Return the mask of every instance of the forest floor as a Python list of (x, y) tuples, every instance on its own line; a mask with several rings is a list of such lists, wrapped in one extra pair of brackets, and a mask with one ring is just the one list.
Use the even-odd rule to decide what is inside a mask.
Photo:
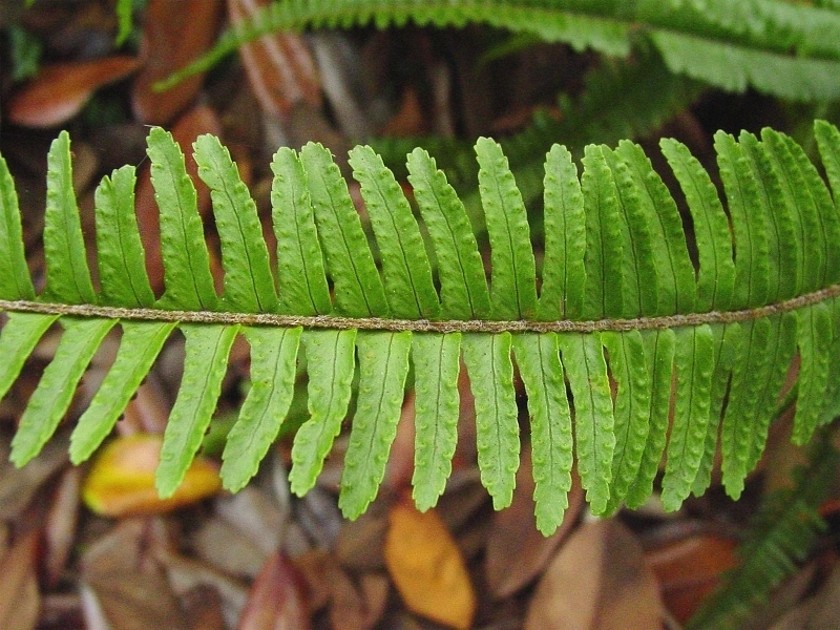
[[(737, 546), (763, 497), (790, 484), (790, 470), (806, 456), (789, 444), (790, 429), (784, 417), (774, 425), (766, 455), (739, 502), (732, 502), (717, 485), (675, 513), (665, 513), (654, 496), (642, 509), (601, 520), (589, 515), (579, 483), (573, 485), (564, 524), (548, 538), (536, 532), (527, 446), (511, 508), (495, 513), (476, 467), (474, 412), (464, 380), (458, 447), (448, 487), (437, 508), (421, 515), (409, 500), (413, 455), (413, 399), (408, 394), (382, 491), (367, 513), (353, 523), (342, 519), (336, 504), (346, 436), (340, 436), (315, 488), (302, 499), (291, 495), (288, 484), (292, 432), (276, 442), (253, 482), (236, 495), (215, 489), (221, 439), (207, 439), (196, 483), (174, 507), (153, 495), (151, 469), (181, 375), (184, 340), (172, 339), (110, 439), (122, 451), (103, 451), (81, 468), (69, 464), (67, 435), (112, 361), (117, 339), (105, 344), (87, 372), (64, 425), (37, 459), (19, 471), (8, 462), (10, 439), (22, 409), (54, 351), (60, 331), (48, 333), (0, 409), (0, 627), (6, 630), (131, 629), (212, 630), (481, 628), (487, 630), (566, 628), (681, 628), (738, 560)], [(436, 31), (415, 28), (274, 35), (246, 47), (210, 71), (161, 94), (150, 87), (211, 45), (225, 23), (261, 3), (242, 0), (148, 0), (127, 43), (115, 47), (116, 18), (111, 2), (39, 0), (26, 12), (15, 0), (0, 2), (0, 88), (0, 149), (16, 177), (31, 268), (43, 274), (42, 232), (47, 149), (61, 127), (71, 130), (76, 185), (86, 233), (92, 233), (93, 190), (101, 176), (126, 163), (139, 166), (138, 208), (154, 208), (144, 145), (149, 125), (164, 125), (187, 150), (199, 133), (216, 133), (230, 149), (265, 218), (269, 216), (270, 158), (278, 146), (321, 141), (341, 160), (350, 147), (371, 137), (504, 137), (526, 126), (536, 111), (562, 119), (558, 93), (578, 94), (586, 72), (603, 61), (560, 45), (522, 45), (503, 55), (504, 35), (479, 29)], [(772, 595), (751, 612), (743, 627), (759, 628), (840, 627), (840, 572), (837, 568), (838, 502), (821, 510), (829, 525), (811, 552)], [(766, 125), (792, 129), (797, 112), (758, 94), (730, 95), (707, 89), (664, 123), (636, 138), (650, 148), (663, 135), (681, 138), (706, 165), (715, 164), (710, 135), (718, 128), (757, 130)], [(241, 339), (234, 347), (214, 425), (221, 434), (235, 416), (248, 372), (248, 347)], [(124, 473), (124, 466), (139, 470), (121, 489), (104, 483)], [(151, 261), (152, 284), (160, 292), (163, 280), (160, 265)], [(202, 193), (199, 202), (206, 217), (210, 198)], [(523, 427), (528, 419), (520, 388)]]

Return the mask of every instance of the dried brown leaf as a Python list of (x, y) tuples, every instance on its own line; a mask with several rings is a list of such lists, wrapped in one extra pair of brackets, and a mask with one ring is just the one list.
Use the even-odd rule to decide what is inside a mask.
[(169, 581), (177, 596), (182, 597), (200, 585), (208, 585), (214, 588), (221, 600), (225, 621), (229, 628), (235, 626), (247, 601), (248, 592), (243, 582), (233, 578), (205, 563), (178, 554), (169, 549), (157, 548), (155, 552), (155, 560), (166, 569)]
[(66, 431), (62, 431), (57, 438), (48, 442), (38, 456), (22, 468), (15, 467), (9, 460), (10, 449), (8, 437), (0, 434), (0, 520), (13, 521), (22, 513), (43, 484), (70, 462), (67, 453), (68, 443)]
[(51, 127), (61, 124), (76, 115), (98, 88), (128, 76), (139, 66), (137, 58), (125, 56), (113, 56), (87, 61), (57, 63), (43, 66), (36, 77), (24, 85), (12, 95), (7, 109), (9, 122), (29, 127)]
[(63, 473), (57, 487), (45, 522), (44, 535), (46, 546), (46, 553), (44, 562), (47, 580), (51, 584), (56, 584), (59, 580), (64, 569), (75, 541), (76, 526), (78, 521), (81, 472), (80, 468), (70, 467)]
[(536, 528), (533, 498), (534, 484), (531, 467), (530, 448), (523, 452), (522, 462), (518, 471), (516, 485), (511, 506), (504, 510), (494, 513), (492, 526), (487, 540), (485, 574), (489, 589), (496, 598), (500, 599), (508, 597), (525, 586), (543, 571), (560, 543), (574, 526), (583, 504), (583, 493), (577, 477), (569, 495), (569, 505), (563, 523), (551, 536), (545, 537)]
[(329, 563), (327, 577), (330, 593), (330, 600), (329, 617), (331, 628), (335, 630), (370, 630), (371, 626), (368, 621), (370, 616), (366, 608), (366, 601), (346, 572), (334, 563)]
[(144, 64), (134, 83), (132, 93), (132, 105), (137, 119), (147, 123), (163, 125), (169, 123), (193, 102), (202, 84), (203, 74), (196, 75), (163, 92), (155, 92), (152, 86), (199, 56), (208, 49), (214, 40), (220, 22), (222, 6), (221, 0), (150, 0), (146, 9), (141, 56), (144, 60)]
[(279, 549), (283, 530), (288, 515), (269, 494), (253, 486), (248, 486), (234, 495), (220, 497), (216, 503), (216, 509), (220, 517), (246, 535), (252, 544), (262, 551), (265, 557)]
[(349, 569), (360, 571), (384, 569), (383, 547), (388, 524), (387, 514), (383, 512), (379, 504), (373, 504), (372, 509), (360, 516), (357, 520), (346, 522), (339, 531), (335, 553), (340, 563)]
[(81, 580), (84, 585), (83, 600), (86, 622), (99, 628), (104, 621), (111, 630), (141, 630), (149, 628), (167, 628), (173, 630), (188, 630), (188, 624), (165, 574), (155, 558), (169, 543), (161, 521), (154, 519), (129, 519), (122, 522), (90, 545), (81, 558), (82, 571)]
[(663, 598), (668, 609), (677, 620), (686, 621), (697, 609), (700, 604), (718, 585), (721, 575), (736, 564), (735, 543), (732, 539), (709, 535), (694, 535), (660, 546), (647, 552), (647, 561), (659, 579)]
[(218, 515), (205, 520), (191, 538), (191, 547), (198, 557), (228, 574), (238, 576), (255, 577), (261, 569), (267, 557), (259, 547), (234, 525), (218, 517)]
[(310, 615), (307, 603), (302, 590), (302, 579), (295, 568), (284, 555), (278, 552), (270, 555), (252, 586), (248, 601), (244, 609), (238, 625), (238, 630), (306, 630), (311, 628)]
[(37, 533), (33, 531), (21, 537), (0, 557), (0, 627), (4, 630), (34, 630), (37, 624), (40, 598), (35, 570), (37, 538)]
[(217, 590), (210, 585), (200, 584), (186, 592), (181, 598), (183, 607), (189, 622), (190, 630), (226, 630), (221, 598)]
[[(240, 53), (251, 87), (263, 111), (272, 115), (285, 117), (294, 106), (302, 102), (314, 107), (321, 106), (320, 81), (315, 63), (303, 37), (294, 33), (277, 33), (264, 36), (255, 41), (241, 46)], [(231, 22), (235, 24), (253, 16), (255, 11), (270, 4), (269, 0), (227, 0), (227, 6)]]
[(645, 562), (641, 547), (633, 534), (616, 520), (585, 523), (575, 531), (549, 566), (539, 583), (529, 606), (525, 624), (526, 630), (542, 630), (546, 628), (567, 628), (601, 630), (613, 629), (660, 630), (662, 609), (656, 578)]

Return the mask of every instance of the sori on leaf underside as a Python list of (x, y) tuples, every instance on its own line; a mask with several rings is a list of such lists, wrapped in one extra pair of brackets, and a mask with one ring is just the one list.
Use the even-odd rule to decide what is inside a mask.
[[(708, 488), (716, 451), (721, 448), (723, 483), (736, 498), (762, 453), (778, 400), (796, 400), (792, 440), (802, 444), (840, 411), (840, 355), (840, 131), (822, 120), (814, 128), (827, 183), (799, 145), (780, 132), (716, 134), (714, 142), (724, 201), (701, 163), (679, 141), (662, 140), (661, 151), (681, 188), (679, 205), (638, 145), (588, 146), (579, 167), (564, 147), (553, 145), (545, 160), (543, 231), (535, 257), (529, 218), (503, 152), (491, 138), (477, 141), (478, 183), (490, 249), (489, 282), (472, 226), (456, 193), (424, 149), (414, 149), (406, 159), (411, 201), (375, 152), (362, 146), (351, 149), (349, 161), (372, 227), (376, 257), (334, 157), (319, 144), (279, 149), (273, 158), (272, 217), (277, 263), (273, 270), (258, 211), (228, 152), (214, 135), (200, 136), (193, 145), (199, 175), (211, 193), (224, 273), (222, 296), (215, 291), (194, 184), (185, 170), (184, 157), (169, 133), (155, 127), (147, 137), (158, 207), (165, 290), (158, 299), (150, 285), (134, 209), (135, 170), (129, 165), (116, 170), (96, 188), (95, 229), (99, 290), (92, 281), (72, 180), (69, 135), (62, 132), (49, 150), (44, 245), (46, 271), (43, 290), (36, 294), (25, 257), (17, 195), (6, 163), (0, 156), (0, 308), (8, 314), (0, 339), (0, 397), (9, 391), (39, 340), (56, 322), (63, 330), (59, 344), (20, 420), (10, 458), (21, 466), (37, 455), (68, 411), (74, 390), (98, 348), (113, 329), (122, 329), (119, 350), (100, 388), (72, 431), (70, 455), (77, 464), (88, 457), (107, 436), (176, 327), (185, 337), (184, 372), (164, 437), (156, 484), (162, 496), (173, 494), (201, 443), (218, 401), (232, 343), (241, 334), (251, 347), (251, 385), (225, 446), (221, 472), (225, 487), (237, 491), (254, 475), (288, 413), (299, 363), (308, 373), (308, 419), (294, 435), (290, 483), (298, 495), (311, 489), (347, 413), (356, 374), (358, 383), (338, 502), (350, 519), (361, 514), (378, 493), (408, 385), (416, 391), (414, 497), (420, 510), (434, 506), (451, 472), (459, 414), (458, 374), (464, 364), (474, 399), (479, 469), (496, 509), (510, 504), (520, 457), (520, 424), (514, 382), (515, 365), (527, 395), (538, 527), (549, 534), (562, 520), (574, 462), (594, 514), (640, 505), (649, 497), (664, 454), (663, 501), (668, 510)], [(786, 378), (796, 356), (796, 379)]]

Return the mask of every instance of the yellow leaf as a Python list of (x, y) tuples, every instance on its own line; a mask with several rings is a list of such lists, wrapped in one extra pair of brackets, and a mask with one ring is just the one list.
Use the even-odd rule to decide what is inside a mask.
[(155, 486), (155, 471), (159, 462), (162, 439), (160, 435), (136, 434), (117, 438), (100, 451), (83, 485), (82, 497), (86, 505), (94, 512), (108, 516), (121, 516), (143, 514), (159, 514), (200, 500), (218, 492), (221, 486), (217, 466), (207, 458), (197, 457), (188, 470), (181, 485), (173, 495), (166, 499), (159, 498)]
[(391, 509), (384, 550), (386, 565), (407, 607), (412, 611), (436, 622), (453, 628), (465, 630), (470, 627), (474, 616), (476, 604), (475, 594), (460, 551), (448, 530), (434, 510), (421, 513), (410, 505), (398, 504)]

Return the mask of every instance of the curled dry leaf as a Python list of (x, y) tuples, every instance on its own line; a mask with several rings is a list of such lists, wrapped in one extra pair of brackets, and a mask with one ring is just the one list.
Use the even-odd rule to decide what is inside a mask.
[(253, 583), (249, 596), (238, 625), (238, 630), (307, 630), (311, 627), (309, 610), (302, 589), (303, 582), (295, 568), (282, 553), (277, 552), (270, 555)]
[(661, 628), (662, 607), (656, 578), (645, 562), (641, 547), (634, 535), (617, 520), (586, 522), (568, 539), (539, 582), (528, 609), (525, 625), (525, 630), (543, 630), (547, 628), (567, 628), (599, 630), (657, 630)]
[(156, 92), (153, 88), (155, 83), (165, 78), (205, 52), (214, 41), (221, 17), (221, 0), (150, 0), (147, 6), (141, 51), (144, 64), (135, 81), (132, 92), (132, 105), (136, 118), (143, 122), (162, 125), (170, 122), (193, 101), (202, 84), (203, 74), (196, 75), (163, 92)]
[[(315, 63), (303, 37), (293, 33), (278, 33), (264, 36), (255, 41), (241, 46), (240, 52), (251, 87), (263, 111), (276, 116), (286, 116), (294, 105), (302, 102), (317, 108), (321, 102), (320, 81)], [(235, 24), (254, 15), (255, 11), (271, 3), (267, 0), (227, 0), (227, 6), (231, 22)]]
[(390, 513), (390, 522), (385, 541), (385, 559), (388, 570), (407, 607), (413, 612), (446, 626), (465, 630), (471, 626), (476, 607), (476, 597), (460, 550), (434, 508), (422, 514), (411, 505), (400, 503), (393, 506)]
[(117, 438), (100, 451), (83, 485), (82, 497), (86, 505), (96, 513), (109, 516), (120, 516), (142, 514), (159, 514), (193, 503), (212, 495), (220, 490), (221, 484), (216, 464), (202, 457), (196, 458), (188, 470), (181, 485), (172, 496), (166, 499), (159, 498), (155, 485), (155, 471), (159, 463), (162, 437), (157, 435), (136, 434)]
[(78, 113), (97, 89), (127, 76), (139, 66), (137, 58), (126, 56), (113, 56), (88, 61), (56, 63), (42, 67), (37, 76), (14, 93), (8, 105), (8, 121), (15, 124), (33, 127), (51, 127), (63, 123)]
[(573, 485), (568, 497), (569, 504), (562, 525), (550, 536), (546, 537), (537, 530), (535, 521), (533, 496), (534, 486), (529, 448), (523, 454), (522, 462), (518, 471), (512, 504), (507, 509), (493, 513), (493, 524), (489, 532), (486, 553), (485, 574), (488, 586), (494, 597), (500, 599), (508, 597), (525, 586), (544, 570), (560, 543), (568, 534), (576, 521), (584, 502), (584, 495), (577, 475), (573, 475)]

